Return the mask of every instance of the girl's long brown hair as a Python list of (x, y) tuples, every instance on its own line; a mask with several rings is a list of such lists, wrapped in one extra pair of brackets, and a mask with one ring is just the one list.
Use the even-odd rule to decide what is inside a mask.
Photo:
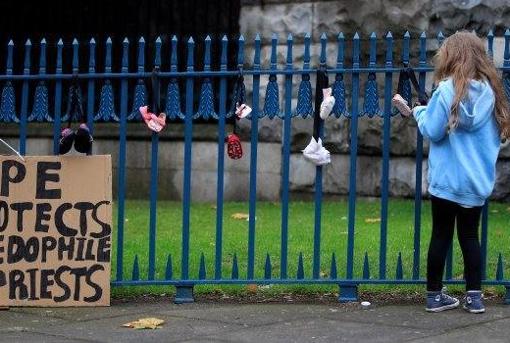
[(502, 139), (510, 139), (510, 108), (498, 73), (492, 61), (486, 53), (483, 41), (473, 33), (469, 32), (457, 32), (446, 39), (438, 51), (436, 57), (436, 62), (434, 79), (436, 83), (450, 77), (452, 78), (455, 90), (455, 95), (450, 114), (448, 124), (449, 130), (453, 130), (458, 126), (459, 120), (459, 103), (466, 97), (470, 80), (488, 81), (495, 95), (495, 106), (494, 113), (500, 132)]

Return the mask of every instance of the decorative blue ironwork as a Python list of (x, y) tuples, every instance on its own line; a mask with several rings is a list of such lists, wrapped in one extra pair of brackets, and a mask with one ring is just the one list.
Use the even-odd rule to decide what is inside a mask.
[(410, 78), (404, 78), (404, 80), (402, 92), (401, 96), (409, 103), (407, 104), (412, 104), (412, 90), (411, 81), (408, 79)]
[[(379, 100), (378, 87), (376, 79), (376, 74), (372, 71), (368, 76), (367, 80), (365, 84), (365, 89), (363, 111), (362, 115), (365, 114), (371, 118), (376, 115), (380, 115), (381, 113), (379, 104)], [(377, 38), (375, 33), (372, 33), (370, 37), (370, 47), (369, 68), (376, 68), (376, 40)]]
[(0, 107), (0, 114), (3, 121), (7, 123), (13, 122), (15, 123), (19, 123), (19, 120), (15, 112), (15, 95), (14, 88), (11, 81), (7, 81), (4, 86), (2, 91)]
[[(395, 278), (386, 279), (388, 202), (391, 125), (391, 102), (395, 74), (410, 61), (410, 36), (407, 32), (403, 38), (401, 63), (394, 67), (393, 54), (393, 38), (389, 32), (386, 36), (385, 65), (375, 66), (375, 35), (371, 35), (369, 68), (360, 67), (360, 38), (358, 34), (353, 37), (352, 68), (344, 66), (344, 36), (338, 35), (338, 56), (334, 72), (333, 94), (336, 100), (333, 112), (336, 117), (350, 116), (350, 160), (349, 203), (345, 268), (338, 272), (336, 256), (332, 253), (329, 275), (322, 274), (321, 243), (322, 168), (316, 167), (314, 204), (315, 216), (312, 276), (305, 275), (303, 254), (299, 253), (299, 260), (288, 263), (289, 226), (288, 195), (291, 148), (291, 116), (307, 117), (313, 109), (312, 91), (309, 75), (326, 66), (326, 35), (321, 35), (321, 50), (318, 67), (310, 68), (309, 34), (305, 36), (304, 64), (301, 70), (294, 69), (292, 54), (292, 36), (288, 35), (286, 66), (282, 69), (277, 69), (276, 38), (273, 34), (270, 69), (262, 68), (260, 63), (261, 39), (257, 34), (252, 67), (244, 66), (244, 38), (240, 37), (236, 69), (227, 69), (227, 38), (223, 38), (219, 70), (211, 70), (207, 38), (204, 70), (194, 71), (194, 40), (188, 40), (187, 70), (177, 70), (177, 37), (172, 38), (170, 70), (160, 70), (157, 81), (169, 83), (165, 108), (169, 119), (185, 118), (184, 170), (182, 210), (182, 239), (179, 276), (174, 275), (171, 254), (167, 255), (166, 265), (158, 265), (156, 245), (158, 237), (156, 221), (158, 166), (158, 135), (152, 134), (151, 157), (151, 184), (149, 233), (148, 266), (142, 265), (137, 254), (131, 266), (132, 279), (124, 279), (124, 231), (125, 215), (127, 119), (138, 120), (138, 107), (147, 103), (147, 93), (143, 37), (139, 44), (138, 73), (130, 73), (128, 59), (129, 41), (123, 40), (121, 72), (112, 72), (111, 54), (112, 44), (110, 38), (106, 43), (106, 59), (104, 72), (95, 70), (95, 40), (90, 41), (88, 67), (78, 65), (78, 41), (73, 41), (72, 71), (86, 88), (87, 118), (90, 126), (93, 119), (108, 122), (119, 120), (118, 201), (116, 277), (112, 286), (137, 285), (174, 285), (177, 289), (175, 303), (193, 302), (193, 286), (201, 284), (293, 284), (336, 284), (340, 286), (339, 301), (356, 301), (359, 284), (421, 284), (426, 282), (419, 273), (420, 248), (423, 243), (420, 237), (422, 197), (421, 187), (423, 155), (423, 138), (418, 132), (416, 147), (416, 184), (412, 276), (404, 275), (402, 255), (398, 254)], [(230, 271), (222, 254), (224, 250), (223, 223), (225, 216), (222, 205), (224, 196), (224, 154), (225, 118), (230, 107), (227, 81), (235, 77), (242, 68), (246, 77), (253, 78), (253, 94), (247, 101), (253, 108), (249, 165), (250, 193), (248, 237), (241, 259), (233, 252)], [(20, 122), (20, 152), (27, 144), (27, 122), (53, 121), (53, 152), (57, 153), (62, 120), (69, 119), (62, 115), (62, 85), (67, 85), (72, 76), (62, 57), (64, 45), (59, 39), (56, 49), (56, 68), (53, 74), (46, 74), (46, 42), (41, 40), (38, 74), (31, 74), (31, 44), (28, 40), (24, 47), (23, 73), (13, 75), (13, 42), (7, 45), (7, 66), (5, 74), (1, 75), (0, 122)], [(357, 142), (358, 114), (377, 115), (378, 95), (384, 98), (383, 118), (380, 235), (378, 276), (371, 275), (368, 253), (361, 256), (354, 248), (356, 214)], [(190, 223), (193, 131), (193, 118), (218, 118), (217, 199), (214, 274), (208, 276), (204, 253), (197, 262), (190, 243)], [(258, 118), (266, 115), (271, 118), (283, 117), (281, 199), (286, 205), (282, 207), (281, 255), (277, 266), (267, 253), (262, 276), (256, 272), (257, 251), (265, 247), (256, 247), (256, 234)], [(487, 256), (489, 210), (484, 206), (481, 219), (482, 273), (483, 284), (504, 285), (507, 290), (506, 302), (510, 302), (510, 284), (504, 275), (503, 255), (493, 256)], [(420, 87), (425, 87), (426, 76), (432, 69), (427, 63), (426, 34), (420, 36), (418, 75)], [(506, 96), (510, 99), (510, 30), (505, 33), (503, 80)], [(263, 110), (259, 104), (260, 77), (270, 76)], [(347, 114), (344, 75), (351, 75), (350, 95), (351, 112)], [(462, 283), (452, 277), (456, 271), (449, 254), (446, 283)], [(362, 111), (359, 110), (360, 78), (369, 80), (364, 84), (365, 98)], [(154, 65), (159, 67), (162, 43), (160, 39), (156, 40)], [(278, 79), (284, 84), (284, 110), (280, 113)], [(411, 82), (406, 79), (401, 93), (411, 103)], [(378, 94), (376, 76), (380, 78), (384, 76), (384, 94)], [(487, 280), (486, 266), (495, 266), (495, 277)], [(493, 32), (488, 34), (488, 51), (493, 53)], [(186, 97), (186, 117), (181, 113), (181, 95)], [(201, 81), (202, 91), (199, 97), (194, 95), (196, 83)], [(114, 94), (119, 97), (119, 111), (115, 115)], [(297, 91), (297, 107), (292, 109), (294, 92)], [(129, 82), (136, 82), (133, 94), (128, 89)], [(95, 96), (100, 95), (100, 105), (95, 107)], [(103, 83), (99, 95), (96, 89), (97, 82)], [(212, 86), (217, 81), (219, 86), (215, 95)], [(445, 36), (438, 34), (437, 38), (440, 44)], [(29, 84), (35, 87), (34, 93), (29, 91)], [(287, 275), (287, 268), (297, 274)], [(272, 274), (276, 270), (280, 271), (277, 278)], [(238, 93), (248, 91), (243, 86)], [(128, 93), (134, 97), (130, 104)], [(193, 111), (198, 101), (198, 112)], [(54, 114), (49, 115), (49, 105)]]
[[(275, 73), (270, 74), (268, 84), (267, 84), (265, 100), (262, 116), (266, 116), (271, 119), (281, 116), (280, 112), (279, 99), (279, 87), (277, 81), (277, 77)], [(271, 70), (276, 72), (277, 66), (277, 36), (273, 33), (272, 39), (271, 62)]]
[(310, 81), (310, 76), (307, 74), (303, 74), (298, 93), (298, 100), (295, 115), (299, 115), (303, 118), (313, 115), (312, 98), (312, 89)]
[(134, 97), (132, 110), (126, 120), (133, 121), (141, 121), (141, 114), (139, 108), (143, 106), (147, 105), (147, 93), (145, 84), (143, 80), (139, 79), (135, 87), (134, 92)]
[[(99, 109), (94, 119), (96, 121), (102, 121), (107, 122), (112, 121), (119, 122), (119, 117), (116, 115), (114, 105), (114, 94), (112, 85), (110, 80), (107, 79), (101, 89), (100, 98)], [(112, 41), (109, 37), (106, 42), (106, 54), (105, 73), (111, 73), (111, 67)]]
[[(76, 117), (80, 114), (76, 112), (71, 113), (72, 98), (74, 91), (74, 89), (76, 86), (72, 84), (69, 88), (68, 92), (67, 109), (65, 115), (61, 117), (61, 121), (64, 122), (71, 120), (72, 121), (79, 121), (83, 118)], [(82, 104), (83, 100), (81, 87), (77, 86), (76, 92), (77, 96), (77, 102)], [(73, 115), (73, 117), (69, 118), (70, 115)]]
[[(332, 113), (336, 118), (340, 118), (343, 115), (349, 118), (350, 114), (346, 107), (345, 94), (345, 86), (342, 73), (336, 73), (335, 80), (332, 86), (332, 94), (335, 99), (335, 103), (333, 108)], [(344, 54), (344, 46), (345, 42), (343, 33), (339, 33), (337, 38), (338, 42), (337, 63), (336, 68), (339, 69), (343, 68)]]
[[(199, 107), (197, 112), (193, 118), (196, 119), (200, 117), (207, 121), (210, 118), (218, 119), (218, 115), (216, 113), (214, 109), (214, 97), (213, 90), (210, 78), (206, 77), (203, 81), (201, 88)], [(204, 68), (204, 71), (210, 71), (211, 49), (211, 39), (208, 35), (205, 40)]]
[[(134, 90), (133, 104), (131, 113), (128, 115), (127, 120), (130, 121), (141, 121), (141, 114), (139, 108), (143, 106), (147, 105), (147, 92), (144, 80), (140, 78), (138, 80)], [(140, 37), (138, 44), (138, 73), (143, 73), (145, 69), (145, 41), (143, 37)], [(152, 109), (154, 111), (156, 110)]]
[[(313, 115), (312, 98), (312, 89), (309, 74), (302, 74), (302, 80), (299, 87), (297, 102), (296, 110), (294, 116), (300, 116), (303, 118)], [(308, 70), (310, 62), (310, 35), (308, 32), (305, 36), (305, 46), (304, 57), (303, 70)]]
[[(402, 83), (400, 91), (400, 95), (405, 99), (410, 106), (413, 104), (412, 99), (412, 88), (411, 81), (406, 73), (402, 78)], [(403, 43), (402, 60), (403, 65), (406, 66), (409, 64), (410, 40), (410, 35), (408, 31), (404, 35)], [(398, 110), (394, 108), (391, 114), (394, 116), (399, 114)]]
[[(180, 92), (177, 78), (171, 78), (168, 86), (166, 100), (166, 106), (165, 111), (169, 119), (174, 120), (178, 118), (185, 120), (185, 117), (181, 110)], [(178, 60), (177, 59), (177, 45), (178, 41), (176, 36), (173, 36), (171, 42), (171, 71), (176, 73)]]
[(35, 90), (34, 98), (34, 102), (31, 114), (28, 118), (28, 121), (42, 122), (46, 121), (51, 122), (54, 120), (49, 116), (48, 105), (48, 90), (44, 81), (40, 81)]
[(114, 101), (114, 94), (112, 85), (110, 80), (106, 80), (104, 85), (102, 86), (100, 96), (99, 108), (98, 112), (94, 118), (95, 121), (99, 121), (108, 122), (112, 121), (119, 122), (119, 117), (115, 114)]
[[(52, 122), (53, 120), (49, 114), (48, 101), (48, 90), (45, 81), (40, 80), (36, 87), (34, 95), (34, 100), (31, 114), (30, 115), (27, 120), (30, 122), (41, 122), (45, 121)], [(40, 44), (40, 56), (39, 71), (39, 75), (46, 75), (46, 41), (43, 37)]]
[(197, 112), (193, 118), (196, 119), (201, 117), (205, 120), (211, 118), (218, 119), (218, 115), (216, 113), (214, 109), (214, 98), (212, 86), (211, 82), (209, 78), (205, 78), (202, 85), (201, 89), (199, 107)]
[(335, 103), (332, 112), (336, 118), (340, 118), (343, 115), (350, 118), (350, 114), (347, 109), (345, 99), (345, 87), (343, 79), (343, 74), (337, 74), (335, 77), (335, 81), (332, 87), (332, 94), (335, 99)]
[(231, 106), (230, 111), (227, 113), (226, 117), (228, 118), (234, 116), (235, 114), (237, 104), (242, 102), (245, 101), (246, 97), (246, 90), (245, 85), (243, 81), (243, 77), (240, 75), (234, 87), (234, 91), (232, 95)]
[(167, 95), (166, 112), (168, 118), (173, 120), (177, 118), (184, 119), (185, 117), (181, 111), (180, 96), (180, 92), (178, 82), (176, 78), (172, 78), (168, 85)]
[(270, 75), (268, 84), (267, 84), (265, 101), (263, 111), (263, 115), (266, 116), (270, 119), (280, 116), (279, 97), (279, 88), (277, 82), (277, 78), (275, 74)]
[(367, 81), (365, 85), (365, 91), (364, 98), (363, 113), (361, 114), (365, 114), (371, 118), (376, 115), (380, 115), (380, 110), (378, 88), (376, 78), (376, 73), (369, 73)]

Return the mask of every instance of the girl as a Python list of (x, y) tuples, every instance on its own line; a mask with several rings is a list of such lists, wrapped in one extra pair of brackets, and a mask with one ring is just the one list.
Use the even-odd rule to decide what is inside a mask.
[(495, 180), (495, 168), (501, 141), (510, 138), (510, 112), (503, 88), (495, 67), (486, 53), (483, 41), (473, 33), (459, 32), (446, 39), (436, 55), (435, 82), (438, 86), (427, 106), (416, 106), (412, 111), (422, 135), (430, 140), (428, 180), (432, 206), (432, 235), (428, 251), (427, 268), (427, 311), (436, 312), (456, 308), (459, 304), (458, 300), (446, 294), (443, 288), (442, 279), (446, 256), (453, 237), (455, 223), (457, 223), (457, 233), (464, 260), (464, 275), (466, 282), (466, 293), (464, 309), (472, 313), (485, 313), (481, 290), (481, 257), (478, 230), (480, 216), (483, 205), (492, 192)]

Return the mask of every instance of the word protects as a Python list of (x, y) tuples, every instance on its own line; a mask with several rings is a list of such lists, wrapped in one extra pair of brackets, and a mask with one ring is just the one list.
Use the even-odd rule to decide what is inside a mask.
[(0, 306), (109, 306), (110, 288), (111, 234), (111, 156), (63, 157), (27, 157), (25, 162), (0, 155)]

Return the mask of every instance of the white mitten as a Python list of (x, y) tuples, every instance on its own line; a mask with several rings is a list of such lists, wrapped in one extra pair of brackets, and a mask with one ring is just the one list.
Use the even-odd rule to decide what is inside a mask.
[(323, 100), (320, 106), (320, 115), (321, 119), (325, 120), (330, 114), (332, 112), (335, 102), (335, 98), (331, 95), (332, 93), (332, 88), (326, 88), (322, 90), (323, 92)]

